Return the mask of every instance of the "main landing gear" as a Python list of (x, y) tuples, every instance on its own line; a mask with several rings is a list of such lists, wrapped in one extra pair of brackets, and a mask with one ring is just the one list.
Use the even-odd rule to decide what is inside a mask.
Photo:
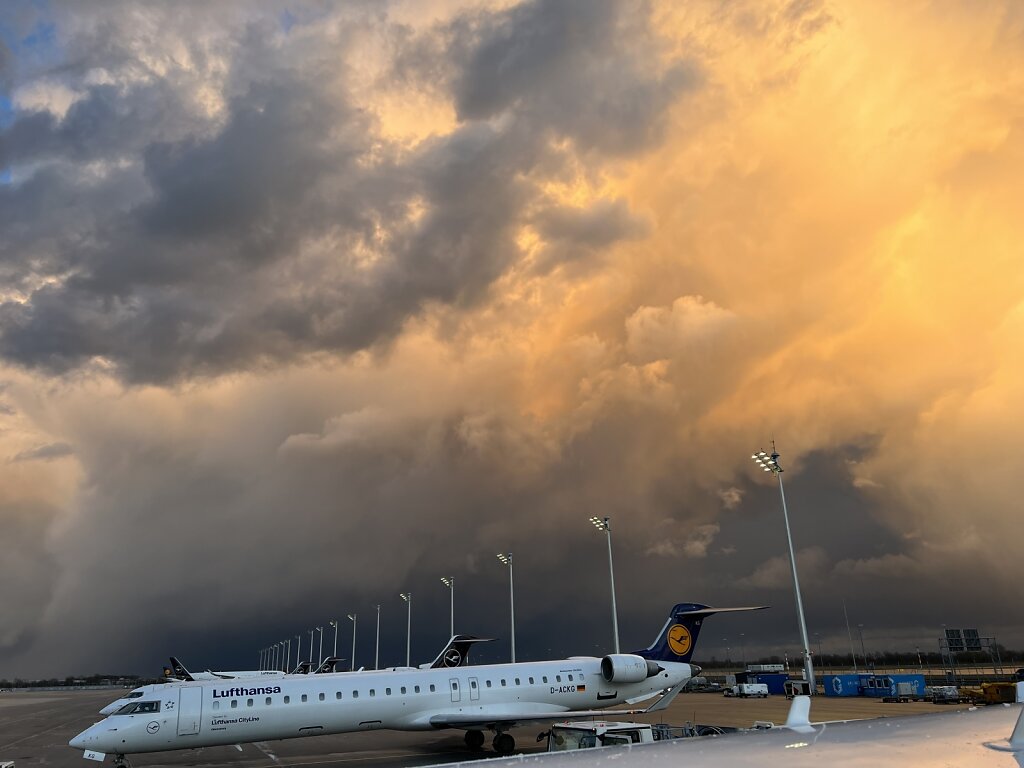
[(498, 732), (495, 736), (492, 743), (494, 750), (500, 755), (509, 755), (515, 750), (515, 743), (514, 739), (510, 734), (502, 732)]
[[(515, 742), (513, 737), (508, 733), (501, 731), (497, 731), (492, 742), (493, 749), (500, 755), (507, 755), (512, 753), (515, 748)], [(468, 748), (473, 751), (477, 751), (481, 749), (484, 743), (485, 739), (483, 731), (474, 729), (466, 731), (465, 738), (465, 742)]]

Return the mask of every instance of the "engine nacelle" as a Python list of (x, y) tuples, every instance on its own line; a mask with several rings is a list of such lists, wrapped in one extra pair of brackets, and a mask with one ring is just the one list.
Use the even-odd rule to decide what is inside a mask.
[(655, 662), (633, 654), (611, 654), (602, 658), (601, 663), (602, 675), (607, 682), (630, 683), (642, 681), (657, 674), (661, 671), (661, 667)]

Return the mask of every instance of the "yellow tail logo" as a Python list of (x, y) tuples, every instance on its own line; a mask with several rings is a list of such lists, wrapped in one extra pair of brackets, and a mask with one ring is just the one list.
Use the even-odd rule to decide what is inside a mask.
[(667, 641), (669, 649), (678, 656), (684, 656), (690, 651), (692, 644), (692, 636), (689, 630), (684, 626), (680, 624), (676, 624), (669, 629), (667, 637)]

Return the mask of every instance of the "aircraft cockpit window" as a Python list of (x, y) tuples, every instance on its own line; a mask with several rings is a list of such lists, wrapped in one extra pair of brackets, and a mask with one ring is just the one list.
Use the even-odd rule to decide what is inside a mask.
[(140, 698), (145, 695), (143, 691), (133, 691), (125, 696), (124, 698), (129, 699), (135, 699)]
[(120, 715), (135, 714), (156, 713), (160, 711), (160, 701), (150, 701), (148, 702), (134, 702), (127, 704), (117, 711), (115, 714)]

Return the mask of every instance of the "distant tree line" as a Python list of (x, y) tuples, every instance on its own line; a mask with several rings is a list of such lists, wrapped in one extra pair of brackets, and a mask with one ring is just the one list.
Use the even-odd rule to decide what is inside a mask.
[[(926, 667), (941, 667), (949, 661), (937, 651), (888, 651), (866, 652), (866, 659), (857, 647), (856, 656), (857, 666), (902, 667), (915, 667), (920, 664)], [(828, 653), (820, 655), (813, 653), (814, 667), (853, 667), (852, 657), (849, 653), (841, 654)], [(954, 655), (957, 666), (987, 666), (992, 664), (993, 656), (985, 652), (959, 652)], [(1024, 665), (1024, 651), (1008, 649), (1002, 646), (997, 646), (999, 662), (1005, 667), (1016, 667)], [(741, 657), (731, 656), (728, 660), (713, 656), (706, 660), (695, 660), (704, 668), (715, 668), (736, 667), (742, 664)], [(747, 659), (747, 664), (783, 664), (787, 658), (777, 655)], [(796, 651), (787, 657), (790, 668), (799, 668), (802, 664), (800, 653)]]
[(137, 675), (126, 675), (94, 674), (82, 677), (70, 676), (63, 679), (56, 678), (32, 680), (26, 680), (19, 678), (9, 679), (0, 679), (0, 688), (19, 688), (77, 686), (115, 685), (124, 685), (133, 687), (152, 682), (161, 682), (157, 679), (145, 679)]

